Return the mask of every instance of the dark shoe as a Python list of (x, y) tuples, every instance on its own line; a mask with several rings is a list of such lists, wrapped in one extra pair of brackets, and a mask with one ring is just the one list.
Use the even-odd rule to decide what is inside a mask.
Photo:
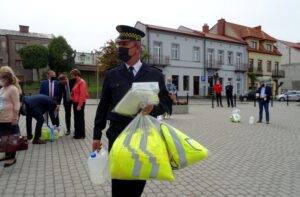
[(262, 123), (262, 121), (257, 121), (257, 123)]
[(34, 137), (32, 135), (28, 135), (27, 138), (29, 140), (30, 140)]
[(266, 124), (270, 124), (268, 120), (266, 123)]
[(81, 137), (75, 136), (72, 137), (75, 139), (81, 139)]
[(1, 157), (0, 161), (5, 161), (6, 160), (13, 159), (13, 158), (9, 156), (6, 156), (2, 158)]
[(32, 144), (46, 144), (46, 141), (44, 141), (39, 139), (38, 140), (34, 140), (33, 139)]
[(16, 163), (16, 159), (12, 160), (14, 161), (8, 163), (4, 163), (4, 168), (8, 167), (15, 164)]
[(68, 130), (65, 135), (70, 135), (70, 131)]

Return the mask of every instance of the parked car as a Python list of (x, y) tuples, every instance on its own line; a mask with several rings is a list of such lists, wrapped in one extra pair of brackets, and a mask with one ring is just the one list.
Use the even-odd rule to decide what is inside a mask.
[(299, 101), (300, 103), (300, 91), (296, 91), (296, 90), (294, 91), (288, 91), (282, 94), (276, 96), (276, 100), (281, 101), (286, 101), (288, 96), (288, 100), (291, 101)]
[(256, 96), (256, 90), (251, 90), (247, 92), (239, 96), (241, 97), (239, 98), (241, 102), (245, 101), (254, 100)]

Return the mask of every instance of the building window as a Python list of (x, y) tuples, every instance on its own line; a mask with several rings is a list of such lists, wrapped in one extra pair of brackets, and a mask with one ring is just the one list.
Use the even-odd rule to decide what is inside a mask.
[(236, 62), (236, 63), (239, 67), (241, 65), (242, 55), (241, 53), (237, 53)]
[(154, 42), (153, 47), (153, 54), (152, 56), (154, 65), (155, 64), (159, 64), (161, 63), (162, 53), (162, 43), (160, 42)]
[(251, 48), (256, 49), (257, 49), (257, 42), (253, 41), (251, 41)]
[(267, 72), (271, 72), (271, 65), (272, 65), (271, 61), (267, 61)]
[(224, 51), (222, 50), (218, 50), (217, 61), (218, 65), (223, 65), (224, 63)]
[(184, 91), (189, 91), (189, 76), (183, 76), (183, 86), (184, 90), (183, 88)]
[(249, 72), (253, 72), (254, 60), (253, 59), (249, 59)]
[(229, 65), (233, 65), (233, 52), (229, 51), (228, 52), (227, 58), (227, 62)]
[(0, 66), (4, 65), (3, 64), (3, 59), (0, 59)]
[(179, 44), (172, 44), (171, 51), (171, 55), (172, 59), (179, 60)]
[(262, 60), (258, 60), (258, 64), (257, 69), (258, 71), (262, 72)]
[(269, 50), (271, 53), (272, 49), (272, 45), (270, 44), (266, 44), (266, 48), (268, 52)]
[(1, 40), (0, 43), (0, 49), (3, 48), (1, 49), (6, 49), (6, 44), (5, 40)]
[(208, 49), (208, 55), (207, 53), (208, 57), (207, 59), (208, 63), (208, 67), (212, 67), (214, 60), (214, 50), (212, 49)]
[(24, 47), (26, 44), (22, 43), (16, 43), (15, 45), (16, 51), (17, 51)]
[(18, 68), (22, 68), (23, 66), (22, 65), (22, 61), (20, 60), (16, 60), (15, 62), (15, 66)]
[(279, 62), (275, 62), (275, 70), (278, 71), (279, 69)]
[(198, 61), (196, 62), (200, 61), (200, 47), (194, 47), (193, 50), (193, 61)]

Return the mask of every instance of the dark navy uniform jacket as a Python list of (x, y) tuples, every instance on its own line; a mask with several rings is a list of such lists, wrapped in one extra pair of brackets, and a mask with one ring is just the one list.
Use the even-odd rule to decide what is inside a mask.
[(155, 117), (169, 111), (168, 110), (168, 105), (169, 99), (165, 84), (163, 75), (157, 68), (151, 67), (144, 63), (143, 62), (140, 69), (133, 79), (124, 63), (108, 71), (107, 72), (104, 80), (101, 99), (97, 109), (94, 125), (94, 139), (101, 139), (102, 131), (106, 126), (107, 120), (128, 124), (133, 118), (123, 116), (113, 112), (111, 112), (112, 110), (125, 95), (131, 87), (133, 82), (158, 82), (159, 84), (160, 91), (158, 96), (160, 101), (158, 105), (154, 106), (154, 107), (150, 115)]
[(44, 113), (49, 112), (49, 115), (53, 124), (57, 126), (59, 126), (59, 123), (58, 123), (54, 113), (56, 106), (56, 104), (54, 100), (50, 97), (42, 94), (38, 94), (38, 95), (29, 96), (25, 96), (24, 99), (24, 100), (26, 107), (27, 112), (26, 116), (34, 116), (32, 117), (39, 116), (43, 116)]

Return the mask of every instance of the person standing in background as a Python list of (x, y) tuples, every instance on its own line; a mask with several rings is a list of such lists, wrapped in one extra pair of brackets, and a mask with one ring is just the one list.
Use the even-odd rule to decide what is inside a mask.
[(265, 109), (266, 119), (266, 124), (269, 124), (270, 117), (269, 112), (269, 103), (272, 95), (272, 91), (270, 87), (269, 86), (265, 86), (265, 81), (263, 80), (260, 81), (260, 86), (257, 91), (256, 94), (257, 100), (258, 98), (259, 108), (259, 119), (257, 123), (261, 123), (262, 122), (263, 114), (263, 109)]
[[(50, 97), (55, 101), (57, 102), (58, 92), (58, 83), (56, 79), (56, 73), (52, 70), (48, 70), (48, 79), (41, 82), (40, 91), (39, 93), (45, 95), (49, 96)], [(44, 118), (47, 124), (48, 124), (48, 115), (47, 111), (44, 115)], [(55, 114), (58, 122), (59, 122), (59, 117), (58, 112)]]
[(73, 138), (76, 139), (84, 139), (85, 137), (85, 116), (84, 112), (86, 101), (88, 97), (88, 93), (87, 86), (85, 80), (81, 78), (81, 74), (79, 70), (77, 69), (73, 69), (70, 73), (71, 77), (75, 80), (75, 83), (72, 89), (72, 99), (74, 115), (74, 129), (75, 129)]
[[(8, 71), (4, 67), (0, 67), (0, 83), (2, 87), (0, 90), (0, 136), (4, 136), (18, 133), (17, 125), (18, 126), (19, 113), (20, 107), (20, 96), (22, 92), (17, 79), (15, 75), (12, 70)], [(0, 159), (0, 161), (8, 160), (4, 163), (4, 167), (8, 167), (16, 163), (16, 152), (6, 152), (5, 157)]]
[(222, 102), (222, 94), (221, 96), (222, 90), (222, 84), (220, 84), (219, 80), (217, 80), (215, 85), (214, 86), (214, 92), (216, 96), (217, 104), (217, 106), (219, 106), (223, 107)]
[(228, 83), (226, 87), (225, 86), (226, 94), (227, 102), (229, 108), (231, 105), (232, 109), (234, 107), (233, 104), (233, 86), (232, 86), (230, 81), (228, 81)]
[(66, 135), (70, 135), (71, 117), (72, 99), (71, 95), (71, 91), (74, 85), (74, 80), (69, 80), (66, 75), (62, 74), (58, 76), (58, 101), (57, 99), (58, 105), (58, 112), (61, 104), (61, 100), (63, 99), (63, 103), (65, 112), (65, 118), (66, 128), (67, 130)]

